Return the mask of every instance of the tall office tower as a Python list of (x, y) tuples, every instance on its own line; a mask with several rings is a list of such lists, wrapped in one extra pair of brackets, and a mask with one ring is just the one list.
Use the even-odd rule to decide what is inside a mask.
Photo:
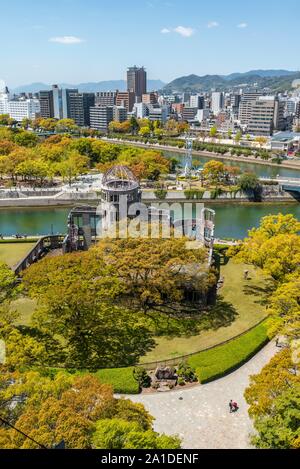
[(214, 115), (216, 116), (223, 110), (224, 106), (224, 94), (221, 92), (213, 92), (212, 95), (212, 99), (211, 108)]
[(248, 125), (249, 122), (251, 117), (252, 107), (253, 103), (261, 96), (263, 96), (263, 92), (256, 90), (251, 90), (253, 91), (248, 91), (244, 92), (241, 98), (241, 100), (239, 110), (239, 119), (242, 125)]
[(191, 108), (204, 109), (204, 96), (202, 95), (196, 94), (198, 95), (192, 95), (190, 98), (190, 105), (189, 107)]
[(118, 91), (117, 93), (116, 100), (116, 105), (119, 106), (125, 107), (127, 110), (127, 112), (132, 112), (134, 104), (135, 104), (135, 97), (136, 97), (135, 93), (131, 91), (123, 92)]
[(285, 103), (274, 96), (260, 96), (252, 105), (251, 117), (249, 121), (248, 128), (249, 133), (260, 136), (271, 136), (275, 130), (284, 130), (284, 109)]
[(70, 96), (74, 94), (78, 94), (78, 89), (62, 89), (62, 102), (63, 118), (73, 118), (71, 117), (70, 102)]
[(90, 117), (90, 127), (93, 129), (99, 130), (105, 132), (109, 131), (108, 130), (109, 125), (113, 120), (113, 106), (101, 106), (97, 105), (97, 106), (90, 107), (89, 111)]
[(57, 84), (52, 86), (53, 100), (53, 108), (54, 118), (58, 119), (62, 119), (63, 117), (63, 108), (62, 95), (62, 91)]
[(49, 91), (40, 91), (39, 94), (40, 110), (40, 114), (42, 118), (53, 118), (54, 116), (54, 109), (53, 94), (53, 90)]
[(76, 125), (81, 126), (90, 126), (90, 108), (95, 106), (95, 97), (94, 93), (70, 93), (66, 96), (68, 96), (68, 117), (75, 121)]
[(141, 68), (134, 66), (135, 67), (130, 67), (127, 72), (127, 91), (135, 93), (138, 102), (141, 102), (143, 94), (147, 94), (147, 75), (146, 71), (143, 66)]
[(296, 110), (295, 115), (296, 119), (300, 119), (300, 102), (298, 102), (296, 108)]
[(109, 92), (99, 92), (95, 94), (95, 105), (106, 106), (114, 106), (116, 103), (116, 96), (117, 92), (113, 91), (115, 92), (107, 91)]

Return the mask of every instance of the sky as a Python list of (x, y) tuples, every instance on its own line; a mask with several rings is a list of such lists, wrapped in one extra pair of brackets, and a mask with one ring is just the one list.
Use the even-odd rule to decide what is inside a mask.
[(42, 0), (0, 0), (0, 76), (10, 88), (34, 82), (75, 84), (125, 78), (127, 67), (133, 65), (145, 66), (149, 77), (167, 82), (184, 75), (228, 74), (235, 72), (243, 72), (253, 69), (279, 69), (300, 70), (299, 32), (300, 0), (212, 0)]

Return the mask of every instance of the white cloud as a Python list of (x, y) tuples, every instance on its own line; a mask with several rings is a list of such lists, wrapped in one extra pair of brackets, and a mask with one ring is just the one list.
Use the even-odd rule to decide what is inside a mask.
[(62, 36), (60, 37), (53, 37), (49, 39), (49, 42), (58, 43), (67, 45), (78, 44), (84, 42), (84, 40), (78, 37), (72, 36)]
[(207, 26), (209, 29), (218, 27), (219, 25), (219, 23), (215, 21), (212, 21), (208, 23)]
[(244, 29), (248, 27), (248, 24), (244, 22), (241, 23), (236, 26), (241, 29)]
[(163, 28), (162, 30), (161, 28), (161, 33), (164, 34), (172, 33), (171, 32), (171, 30), (167, 28)]
[(194, 28), (188, 27), (179, 26), (175, 28), (174, 31), (175, 32), (182, 36), (187, 38), (192, 36), (195, 32)]

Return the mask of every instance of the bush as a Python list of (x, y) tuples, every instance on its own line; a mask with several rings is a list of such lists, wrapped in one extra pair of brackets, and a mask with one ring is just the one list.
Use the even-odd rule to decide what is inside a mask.
[(258, 352), (269, 340), (267, 334), (265, 322), (254, 328), (249, 332), (225, 344), (206, 351), (201, 352), (188, 359), (188, 364), (196, 369), (196, 374), (200, 383), (206, 383), (222, 377), (241, 366)]
[(161, 200), (165, 200), (167, 195), (168, 191), (163, 189), (156, 189), (154, 192), (156, 198)]
[(151, 379), (148, 374), (146, 370), (146, 369), (138, 367), (139, 368), (135, 368), (133, 374), (136, 381), (138, 382), (140, 389), (145, 388), (149, 388), (151, 385)]
[(95, 374), (103, 384), (112, 384), (115, 393), (130, 394), (138, 394), (140, 390), (139, 385), (134, 376), (134, 368), (130, 367), (126, 368), (103, 369), (98, 371)]
[(184, 381), (192, 383), (193, 382), (197, 381), (197, 377), (195, 373), (195, 370), (185, 362), (183, 362), (179, 365), (177, 373), (178, 377), (183, 379)]
[(211, 199), (215, 199), (222, 195), (223, 192), (221, 188), (215, 188), (210, 191), (210, 197)]
[(201, 200), (203, 197), (205, 192), (204, 188), (203, 190), (188, 190), (184, 191), (184, 194), (187, 199), (192, 200), (192, 199)]
[(184, 379), (180, 377), (181, 378), (178, 378), (177, 384), (180, 386), (184, 386), (185, 384), (185, 380)]

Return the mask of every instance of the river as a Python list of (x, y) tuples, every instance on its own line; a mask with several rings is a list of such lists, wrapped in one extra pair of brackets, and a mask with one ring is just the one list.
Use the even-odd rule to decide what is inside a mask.
[[(247, 235), (247, 231), (253, 227), (258, 226), (261, 217), (271, 214), (276, 214), (281, 213), (286, 214), (291, 213), (300, 220), (300, 203), (268, 204), (247, 204), (226, 203), (222, 204), (209, 204), (209, 207), (216, 211), (216, 237), (221, 238), (232, 238), (241, 239)], [(66, 228), (67, 218), (70, 208), (24, 208), (20, 209), (0, 209), (0, 233), (7, 236), (14, 235), (17, 233), (29, 235), (46, 235), (52, 233), (66, 233)]]
[[(282, 177), (295, 178), (300, 178), (300, 170), (283, 167), (277, 166), (273, 166), (248, 162), (243, 162), (228, 160), (220, 159), (225, 165), (230, 166), (235, 166), (240, 168), (242, 172), (254, 172), (259, 177), (267, 177), (274, 178), (278, 175)], [(163, 152), (166, 157), (179, 159), (177, 160), (184, 162), (185, 157), (182, 153), (167, 151)], [(213, 159), (218, 160), (218, 158), (214, 157), (205, 157), (193, 155), (193, 160), (197, 160), (203, 165), (207, 162)]]

